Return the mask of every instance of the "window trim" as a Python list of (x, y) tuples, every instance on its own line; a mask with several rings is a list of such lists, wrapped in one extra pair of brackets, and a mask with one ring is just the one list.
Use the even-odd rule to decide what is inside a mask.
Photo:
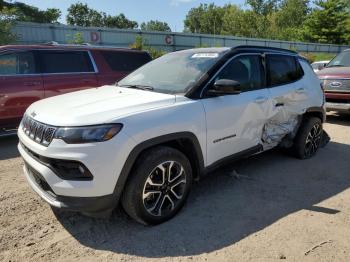
[(256, 56), (260, 57), (261, 61), (261, 67), (263, 80), (262, 83), (264, 87), (257, 89), (246, 91), (244, 93), (248, 92), (252, 92), (258, 90), (266, 89), (267, 88), (266, 77), (266, 72), (267, 74), (262, 58), (263, 53), (240, 53), (233, 56), (226, 61), (216, 72), (205, 85), (202, 89), (200, 95), (200, 99), (209, 98), (211, 97), (209, 97), (204, 94), (210, 84), (225, 67), (234, 59), (241, 56)]
[[(88, 74), (97, 74), (100, 72), (99, 71), (94, 58), (92, 55), (90, 50), (77, 50), (57, 49), (34, 49), (22, 50), (12, 49), (8, 49), (1, 52), (0, 51), (0, 56), (9, 53), (13, 53), (32, 52), (34, 55), (35, 63), (38, 68), (39, 73), (27, 74), (0, 74), (0, 77), (16, 77), (35, 76), (39, 76), (60, 75), (67, 75)], [(39, 67), (40, 63), (38, 60), (37, 55), (38, 57), (37, 51), (61, 51), (65, 52), (66, 51), (70, 51), (87, 52), (93, 67), (94, 71), (92, 72), (73, 72), (53, 73), (43, 73), (41, 72), (41, 68)]]
[[(265, 56), (266, 72), (266, 84), (267, 88), (273, 88), (290, 84), (294, 83), (301, 80), (305, 75), (305, 73), (303, 69), (298, 60), (298, 55), (288, 54), (269, 53), (265, 53), (266, 57)], [(301, 77), (295, 80), (274, 85), (270, 85), (269, 75), (270, 69), (269, 71), (270, 67), (268, 60), (269, 55), (286, 56), (293, 58), (294, 60), (295, 65), (299, 64), (299, 67), (302, 73)]]

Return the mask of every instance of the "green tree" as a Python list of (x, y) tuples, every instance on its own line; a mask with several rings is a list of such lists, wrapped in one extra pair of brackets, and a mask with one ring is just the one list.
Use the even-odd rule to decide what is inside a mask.
[(40, 10), (36, 7), (32, 6), (19, 2), (15, 2), (13, 3), (2, 1), (0, 6), (5, 7), (13, 13), (13, 20), (18, 21), (32, 22), (41, 23), (58, 23), (58, 19), (59, 19), (61, 15), (61, 11), (59, 9), (51, 8), (44, 10)]
[[(67, 9), (68, 13), (66, 18), (67, 24), (72, 25), (79, 26), (83, 26), (88, 27), (86, 26), (91, 26), (91, 23), (90, 16), (95, 10), (90, 9), (87, 4), (79, 3), (75, 4), (73, 4)], [(96, 21), (93, 23), (102, 23), (101, 19), (100, 21)]]
[(115, 16), (108, 15), (103, 12), (99, 12), (96, 10), (89, 8), (87, 4), (77, 3), (78, 4), (73, 4), (67, 9), (68, 13), (66, 18), (67, 24), (72, 25), (89, 27), (88, 26), (102, 27), (123, 28), (128, 28), (133, 29), (137, 27), (138, 23), (134, 21), (127, 19), (124, 14), (120, 14)]
[(13, 8), (9, 8), (5, 6), (1, 5), (0, 6), (0, 45), (3, 45), (8, 44), (12, 42), (16, 39), (15, 35), (11, 32), (11, 28), (14, 22), (15, 16), (15, 11)]
[(130, 20), (123, 14), (122, 13), (120, 14), (115, 16), (111, 16), (109, 15), (104, 17), (104, 26), (108, 27), (124, 29), (134, 29), (138, 27), (138, 23), (136, 21)]
[(196, 8), (192, 8), (188, 13), (184, 22), (186, 32), (198, 33), (213, 34), (221, 34), (223, 27), (223, 22), (224, 8), (216, 6), (213, 2), (212, 4), (200, 4), (200, 6)]
[(350, 28), (349, 24), (350, 14), (349, 10), (350, 2), (341, 0), (320, 0), (316, 2), (316, 6), (307, 18), (304, 24), (303, 30), (303, 40), (315, 42), (325, 43), (342, 44), (350, 44)]
[(223, 18), (222, 34), (229, 35), (244, 37), (258, 37), (260, 36), (258, 31), (259, 25), (260, 16), (255, 13), (251, 10), (242, 10), (239, 6), (233, 5), (228, 5), (224, 7), (225, 11)]
[(301, 40), (301, 31), (304, 22), (309, 12), (309, 0), (283, 0), (280, 5), (279, 10), (274, 13), (271, 17), (272, 22), (271, 27), (272, 25), (271, 31), (274, 38), (286, 40)]
[(141, 30), (148, 31), (158, 31), (171, 32), (171, 28), (169, 26), (166, 22), (162, 22), (157, 20), (152, 20), (146, 23), (145, 22), (141, 24)]

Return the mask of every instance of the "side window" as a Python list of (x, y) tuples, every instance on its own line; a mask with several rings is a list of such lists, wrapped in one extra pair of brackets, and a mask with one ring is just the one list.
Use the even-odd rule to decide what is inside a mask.
[(109, 66), (113, 71), (125, 71), (130, 72), (135, 70), (141, 66), (149, 62), (151, 59), (149, 55), (145, 53), (134, 52), (116, 51), (101, 51), (101, 53)]
[(238, 81), (240, 85), (242, 92), (255, 90), (263, 88), (263, 84), (264, 80), (262, 65), (260, 56), (256, 55), (244, 55), (238, 57), (234, 59), (222, 69), (218, 75), (215, 79), (215, 81), (222, 79), (228, 79)]
[(8, 53), (1, 55), (0, 56), (0, 75), (13, 75), (32, 74), (36, 73), (36, 66), (34, 57), (33, 53), (29, 52), (22, 52), (18, 53)]
[(301, 79), (304, 73), (298, 61), (293, 56), (281, 55), (267, 55), (268, 81), (268, 85), (271, 86), (282, 85)]
[(43, 73), (73, 73), (94, 72), (93, 66), (90, 59), (89, 54), (85, 51), (39, 51), (40, 56), (41, 68)]

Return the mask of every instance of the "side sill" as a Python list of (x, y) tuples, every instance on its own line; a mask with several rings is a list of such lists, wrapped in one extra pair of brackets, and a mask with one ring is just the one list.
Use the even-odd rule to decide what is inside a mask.
[(204, 175), (205, 175), (213, 171), (218, 168), (238, 160), (252, 155), (263, 151), (263, 146), (260, 144), (242, 151), (226, 157), (215, 162), (204, 169), (203, 174)]

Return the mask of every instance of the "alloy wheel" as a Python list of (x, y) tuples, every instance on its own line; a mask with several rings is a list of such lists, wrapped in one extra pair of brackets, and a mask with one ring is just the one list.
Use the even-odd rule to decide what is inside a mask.
[(310, 157), (314, 155), (319, 147), (321, 141), (322, 131), (322, 126), (318, 123), (316, 123), (311, 129), (306, 138), (305, 146), (305, 150), (304, 152), (306, 157)]
[(144, 206), (148, 213), (154, 216), (163, 216), (168, 214), (176, 208), (183, 197), (185, 192), (186, 186), (186, 173), (182, 165), (175, 161), (167, 161), (160, 164), (155, 168), (151, 172), (148, 177), (145, 183), (143, 191), (143, 202)]

